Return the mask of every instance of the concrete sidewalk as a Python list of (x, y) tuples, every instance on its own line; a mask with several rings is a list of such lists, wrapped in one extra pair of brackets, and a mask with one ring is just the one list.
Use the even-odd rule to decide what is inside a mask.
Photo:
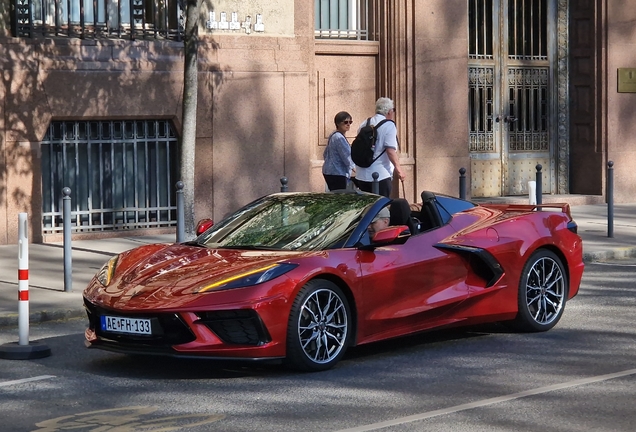
[[(158, 243), (171, 243), (175, 241), (175, 234), (165, 235), (74, 241), (72, 253), (72, 291), (64, 292), (64, 262), (63, 247), (62, 243), (29, 245), (29, 306), (31, 323), (85, 316), (82, 301), (82, 291), (102, 265), (113, 255), (144, 244)], [(584, 258), (586, 262), (612, 258), (620, 258), (636, 256), (636, 204), (618, 204), (614, 206), (614, 238), (608, 238), (607, 204), (581, 205), (572, 207), (572, 214), (579, 227), (579, 234), (583, 240)], [(17, 327), (18, 317), (18, 302), (17, 298), (18, 286), (18, 245), (0, 246), (0, 327)]]

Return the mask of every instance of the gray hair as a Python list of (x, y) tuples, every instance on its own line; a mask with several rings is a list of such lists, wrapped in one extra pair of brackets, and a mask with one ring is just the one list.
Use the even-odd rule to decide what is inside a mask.
[(384, 97), (380, 97), (376, 102), (376, 108), (375, 112), (378, 114), (382, 114), (382, 115), (386, 116), (390, 110), (394, 109), (394, 102), (390, 98)]

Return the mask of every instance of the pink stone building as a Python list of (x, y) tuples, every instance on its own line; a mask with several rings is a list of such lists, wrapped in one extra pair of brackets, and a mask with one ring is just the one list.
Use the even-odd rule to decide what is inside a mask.
[[(632, 202), (636, 193), (636, 6), (636, 0), (339, 0), (310, 2), (298, 0), (222, 0), (203, 3), (200, 12), (199, 80), (196, 164), (196, 218), (218, 218), (262, 195), (279, 191), (281, 177), (288, 177), (289, 191), (325, 190), (321, 173), (322, 155), (336, 112), (344, 109), (353, 115), (355, 126), (372, 114), (376, 97), (389, 96), (396, 102), (401, 161), (406, 170), (405, 195), (415, 202), (423, 189), (458, 195), (459, 168), (465, 168), (469, 198), (523, 197), (541, 164), (544, 199), (577, 202), (605, 202), (608, 161), (614, 161), (615, 202)], [(182, 15), (177, 0), (0, 0), (0, 222), (0, 244), (16, 243), (18, 212), (28, 212), (33, 242), (61, 241), (62, 188), (71, 188), (74, 238), (152, 233), (174, 229), (183, 83)]]

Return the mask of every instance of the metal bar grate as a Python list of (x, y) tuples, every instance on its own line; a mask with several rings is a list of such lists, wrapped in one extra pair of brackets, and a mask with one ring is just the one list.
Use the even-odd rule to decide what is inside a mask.
[(369, 11), (368, 0), (314, 0), (315, 6), (315, 38), (320, 39), (339, 39), (370, 40), (369, 29)]
[(548, 151), (548, 68), (510, 68), (508, 75), (509, 109), (510, 114), (518, 120), (510, 124), (509, 137), (509, 150), (515, 152)]
[(547, 60), (547, 0), (508, 0), (508, 54), (510, 59), (523, 60)]
[(469, 67), (469, 74), (469, 150), (472, 152), (492, 152), (495, 150), (493, 130), (494, 71), (493, 67)]
[(52, 122), (41, 145), (42, 155), (42, 184), (43, 202), (42, 225), (44, 234), (62, 233), (62, 188), (71, 187), (72, 217), (72, 232), (89, 232), (123, 230), (176, 226), (176, 203), (174, 195), (174, 186), (178, 173), (178, 155), (177, 138), (169, 122), (162, 120), (145, 120), (141, 121), (112, 121)]
[(184, 30), (179, 21), (181, 13), (178, 0), (12, 0), (15, 12), (12, 25), (14, 37), (56, 36), (77, 37), (85, 39), (110, 38), (182, 40)]
[(493, 59), (493, 4), (492, 0), (469, 0), (469, 16), (468, 20), (469, 27), (468, 31), (469, 41), (469, 58), (474, 59)]
[(13, 37), (33, 37), (33, 23), (32, 16), (33, 18), (32, 4), (30, 0), (14, 0), (14, 13), (12, 17)]

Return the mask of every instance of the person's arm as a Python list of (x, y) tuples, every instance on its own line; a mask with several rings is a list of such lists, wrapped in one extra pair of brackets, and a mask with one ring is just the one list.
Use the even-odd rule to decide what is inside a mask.
[(344, 163), (344, 164), (349, 166), (349, 170), (350, 172), (353, 166), (353, 163), (351, 159), (351, 150), (350, 145), (344, 135), (340, 134), (338, 141), (337, 151), (340, 158)]
[(400, 180), (400, 181), (404, 181), (405, 177), (405, 175), (401, 168), (401, 166), (399, 162), (399, 157), (396, 150), (395, 149), (391, 147), (387, 147), (386, 152), (390, 160), (394, 167), (394, 169), (397, 173)]

